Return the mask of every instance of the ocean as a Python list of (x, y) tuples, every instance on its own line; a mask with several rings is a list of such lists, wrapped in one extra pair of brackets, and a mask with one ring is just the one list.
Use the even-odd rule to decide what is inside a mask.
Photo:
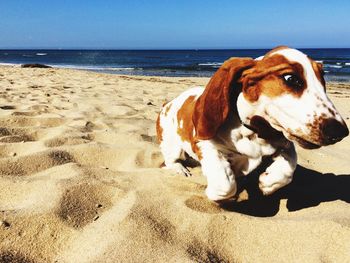
[[(217, 50), (48, 50), (44, 49), (26, 50), (0, 50), (0, 64), (13, 64), (40, 63), (56, 67), (82, 69), (115, 74), (146, 75), (151, 76), (203, 76), (208, 77), (212, 75), (223, 62), (230, 57), (257, 57), (265, 54), (269, 49), (239, 49)], [(323, 63), (325, 72), (326, 81), (350, 82), (350, 48), (346, 49), (299, 49), (315, 60)]]

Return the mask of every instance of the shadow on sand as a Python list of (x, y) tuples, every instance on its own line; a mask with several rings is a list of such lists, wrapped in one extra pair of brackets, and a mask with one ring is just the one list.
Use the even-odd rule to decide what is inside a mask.
[(290, 211), (295, 211), (316, 206), (323, 202), (338, 200), (341, 200), (350, 203), (350, 175), (335, 175), (330, 173), (324, 174), (299, 166), (296, 169), (292, 183), (276, 192), (270, 196), (263, 196), (258, 187), (258, 180), (259, 174), (267, 167), (265, 166), (255, 171), (248, 176), (247, 177), (239, 178), (238, 185), (241, 190), (246, 189), (249, 195), (249, 199), (239, 202), (227, 202), (220, 205), (225, 210), (237, 212), (253, 216), (262, 217), (268, 217), (276, 215), (278, 213), (281, 199), (287, 199), (287, 209)]

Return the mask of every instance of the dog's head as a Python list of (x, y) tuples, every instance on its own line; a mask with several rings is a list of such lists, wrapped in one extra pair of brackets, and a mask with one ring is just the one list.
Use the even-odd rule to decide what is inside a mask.
[(255, 115), (264, 119), (275, 129), (283, 133), (288, 139), (296, 141), (304, 148), (314, 148), (335, 143), (348, 135), (349, 131), (345, 123), (326, 94), (322, 65), (314, 61), (298, 50), (285, 47), (278, 47), (269, 52), (264, 56), (254, 60), (250, 58), (233, 58), (225, 62), (214, 75), (208, 84), (203, 94), (196, 103), (193, 119), (198, 139), (210, 139), (215, 135), (218, 129), (226, 120), (230, 111), (237, 111), (241, 121), (249, 125)]

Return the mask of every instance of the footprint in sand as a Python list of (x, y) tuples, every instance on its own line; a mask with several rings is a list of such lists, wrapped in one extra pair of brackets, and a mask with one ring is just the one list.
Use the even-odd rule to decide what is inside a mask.
[[(113, 205), (107, 203), (108, 207), (100, 217), (93, 221), (96, 215), (90, 211), (98, 208), (92, 208), (93, 205), (96, 205), (96, 198), (101, 198), (101, 195), (97, 196), (89, 201), (81, 199), (82, 202), (87, 202), (90, 204), (90, 210), (88, 208), (88, 216), (84, 217), (84, 221), (77, 218), (82, 216), (75, 212), (66, 214), (74, 217), (76, 219), (69, 222), (71, 227), (75, 224), (80, 229), (79, 234), (65, 243), (66, 249), (57, 256), (57, 262), (68, 262), (73, 258), (79, 258), (79, 262), (95, 262), (94, 260), (100, 255), (114, 242), (124, 242), (122, 235), (111, 235), (111, 233), (118, 233), (120, 227), (120, 223), (129, 215), (132, 207), (134, 206), (136, 197), (134, 192), (128, 192), (120, 198), (113, 198)], [(62, 204), (68, 202), (72, 198), (78, 197), (79, 198), (83, 198), (76, 187), (73, 189), (73, 194), (67, 194), (70, 196), (63, 197)], [(108, 203), (108, 196), (105, 196), (105, 201)], [(100, 193), (105, 191), (105, 189), (100, 189)], [(85, 207), (86, 203), (80, 204)], [(92, 191), (97, 191), (97, 187)], [(58, 212), (62, 212), (61, 207)], [(82, 213), (84, 211), (77, 209)], [(82, 208), (79, 204), (78, 207)]]
[[(188, 192), (192, 194), (203, 194), (204, 191), (206, 187), (206, 185), (197, 182), (191, 181), (191, 178), (187, 178), (179, 176), (170, 176), (166, 182), (168, 186), (172, 188), (174, 191), (178, 191), (182, 193), (184, 192)], [(172, 174), (174, 173), (170, 170), (168, 171)]]
[(33, 133), (33, 131), (30, 132), (25, 129), (21, 128), (5, 128), (1, 127), (0, 130), (0, 142), (5, 143), (15, 143), (20, 142), (35, 141), (36, 139), (31, 133)]
[(26, 116), (31, 117), (29, 116), (34, 116), (38, 115), (38, 113), (33, 111), (24, 111), (18, 112), (20, 111), (16, 111), (14, 112), (10, 115), (15, 116)]
[(175, 227), (168, 219), (161, 216), (154, 211), (150, 211), (144, 207), (142, 208), (135, 207), (131, 213), (130, 218), (136, 221), (136, 225), (141, 226), (141, 225), (148, 230), (150, 235), (155, 236), (160, 239), (166, 242), (171, 242), (174, 238), (173, 234), (175, 231)]
[(155, 144), (159, 141), (158, 140), (156, 135), (152, 136), (145, 134), (140, 134), (142, 140), (146, 142), (150, 142)]
[(45, 149), (41, 142), (26, 142), (26, 144), (22, 143), (4, 143), (0, 144), (0, 158), (16, 157), (26, 155), (32, 154)]
[(27, 109), (30, 110), (32, 110), (37, 112), (38, 114), (42, 113), (46, 113), (49, 112), (49, 106), (44, 104), (41, 104), (37, 105), (31, 106)]
[(57, 211), (57, 215), (67, 224), (72, 227), (77, 228), (81, 228), (99, 218), (100, 215), (106, 210), (110, 208), (112, 204), (111, 197), (113, 194), (112, 188), (102, 185), (91, 185), (87, 183), (83, 183), (72, 187), (66, 190), (61, 199), (59, 207)]
[(0, 126), (0, 142), (5, 143), (16, 143), (29, 142), (40, 141), (50, 139), (57, 136), (62, 134), (62, 129), (59, 127), (43, 127), (39, 126), (31, 127), (13, 127), (9, 126), (5, 128)]
[(26, 127), (30, 126), (45, 127), (56, 127), (63, 124), (66, 121), (61, 118), (50, 117), (48, 118), (35, 118), (20, 116), (13, 116), (11, 117), (4, 117), (0, 118), (0, 127)]
[[(69, 149), (69, 152), (76, 162), (82, 165), (89, 165), (93, 164), (99, 167), (105, 167), (113, 170), (128, 171), (140, 168), (158, 168), (162, 160), (157, 147), (153, 146), (145, 147), (137, 145), (132, 146), (130, 145), (125, 145), (125, 141), (122, 145), (117, 145), (109, 146), (111, 145), (89, 143), (77, 145)], [(90, 139), (95, 137), (89, 137)]]
[(63, 165), (53, 167), (26, 178), (10, 177), (2, 178), (2, 189), (0, 192), (0, 210), (9, 211), (17, 211), (21, 210), (32, 211), (40, 211), (40, 213), (44, 213), (46, 211), (50, 211), (57, 206), (62, 194), (62, 188), (69, 179), (80, 176), (78, 165), (71, 163)]
[(47, 140), (44, 143), (44, 145), (51, 148), (54, 147), (65, 146), (69, 146), (83, 144), (90, 142), (89, 137), (87, 136), (75, 137), (77, 136), (67, 137), (61, 137), (61, 134), (60, 136)]
[(216, 203), (209, 201), (206, 197), (202, 196), (192, 196), (186, 200), (185, 203), (186, 206), (191, 209), (198, 212), (213, 214), (222, 212), (222, 210)]
[(11, 105), (2, 105), (4, 106), (0, 106), (0, 109), (5, 110), (12, 110), (16, 109), (16, 107)]
[(8, 158), (4, 159), (0, 159), (0, 175), (7, 176), (23, 176), (33, 174), (47, 169), (51, 167), (60, 165), (71, 162), (74, 162), (74, 157), (67, 152), (59, 150), (54, 151), (48, 151), (37, 153), (32, 154), (24, 156), (16, 157), (9, 159)]
[(5, 251), (0, 254), (0, 262), (7, 263), (12, 263), (10, 262), (19, 263), (32, 263), (36, 262), (32, 260), (18, 252), (9, 251)]
[(195, 262), (202, 262), (219, 263), (223, 263), (228, 262), (230, 261), (224, 259), (215, 251), (209, 248), (197, 240), (196, 240), (191, 243), (188, 246), (186, 251), (190, 258)]

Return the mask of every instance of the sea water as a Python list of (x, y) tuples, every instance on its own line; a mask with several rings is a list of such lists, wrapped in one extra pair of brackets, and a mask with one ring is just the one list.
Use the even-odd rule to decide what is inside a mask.
[[(258, 57), (268, 52), (268, 49), (238, 49), (216, 50), (45, 50), (36, 49), (34, 50), (25, 50), (0, 50), (0, 63), (15, 64), (38, 63), (49, 65), (56, 67), (82, 69), (110, 73), (121, 74), (163, 76), (197, 76), (210, 77), (225, 60), (231, 57)], [(350, 82), (350, 49), (299, 49), (303, 52), (315, 60), (323, 63), (326, 81)]]

